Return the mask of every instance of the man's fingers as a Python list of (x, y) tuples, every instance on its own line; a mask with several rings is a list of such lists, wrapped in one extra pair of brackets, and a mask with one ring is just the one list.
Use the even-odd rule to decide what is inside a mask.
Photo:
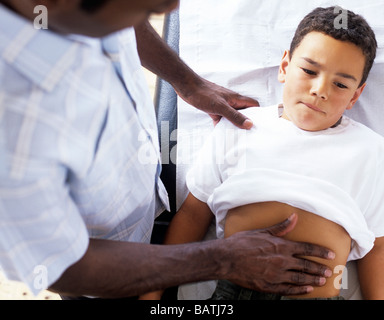
[(226, 105), (221, 108), (221, 116), (225, 117), (227, 119), (235, 125), (241, 129), (251, 129), (253, 126), (253, 122), (243, 114), (238, 111), (230, 106)]
[(308, 293), (312, 291), (314, 287), (320, 287), (326, 284), (326, 278), (321, 276), (308, 274), (303, 272), (293, 271), (287, 271), (283, 273), (280, 273), (278, 277), (275, 276), (271, 281), (266, 280), (262, 286), (262, 291), (271, 292), (282, 295), (297, 295), (304, 294)]
[(298, 285), (308, 285), (321, 286), (325, 284), (326, 278), (332, 277), (332, 271), (327, 266), (320, 263), (303, 258), (291, 257), (284, 260), (281, 258), (270, 261), (269, 266), (270, 264), (269, 270), (265, 274), (265, 280), (273, 283), (275, 279), (277, 283), (288, 283)]
[(316, 245), (308, 243), (296, 243), (294, 249), (294, 255), (299, 256), (310, 256), (317, 257), (325, 259), (332, 260), (335, 258), (335, 253), (328, 249), (321, 246)]
[(299, 295), (308, 293), (312, 291), (314, 287), (320, 287), (326, 284), (326, 277), (308, 274), (303, 272), (291, 271), (287, 271), (279, 276), (279, 283), (270, 283), (266, 282), (263, 286), (263, 291), (276, 293), (282, 295)]
[(234, 108), (239, 109), (249, 107), (256, 107), (260, 106), (259, 102), (256, 100), (252, 98), (244, 96), (238, 95), (233, 101), (232, 99), (232, 104)]
[(326, 266), (316, 262), (303, 258), (296, 258), (296, 260), (293, 265), (290, 269), (293, 271), (300, 273), (308, 274), (314, 276), (326, 277), (327, 278), (331, 276), (332, 276), (332, 271)]
[(290, 284), (274, 284), (270, 285), (267, 285), (265, 291), (269, 292), (273, 292), (282, 296), (286, 296), (301, 295), (309, 293), (313, 291), (313, 287), (309, 285), (298, 286)]
[[(307, 243), (301, 243), (297, 242), (294, 248), (294, 255), (299, 256), (312, 256), (331, 260), (335, 258), (335, 254), (330, 250), (326, 248), (313, 244)], [(268, 232), (270, 234), (274, 236), (281, 237), (293, 230), (296, 225), (298, 218), (297, 214), (292, 214), (289, 218), (280, 223), (268, 228), (264, 229), (264, 232)]]

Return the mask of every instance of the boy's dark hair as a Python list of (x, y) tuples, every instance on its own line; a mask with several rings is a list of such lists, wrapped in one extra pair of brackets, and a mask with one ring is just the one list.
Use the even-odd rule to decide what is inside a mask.
[(361, 16), (349, 11), (347, 17), (347, 27), (336, 26), (338, 17), (340, 16), (340, 7), (334, 7), (322, 8), (316, 8), (301, 21), (292, 40), (290, 50), (290, 56), (291, 58), (295, 50), (300, 44), (304, 37), (309, 33), (314, 31), (323, 33), (335, 39), (352, 43), (361, 48), (366, 59), (362, 80), (359, 86), (360, 87), (366, 82), (369, 73), (372, 67), (376, 55), (377, 43), (375, 35), (373, 31), (365, 19)]
[(102, 7), (108, 0), (82, 0), (80, 4), (81, 9), (89, 13), (92, 13), (96, 11)]

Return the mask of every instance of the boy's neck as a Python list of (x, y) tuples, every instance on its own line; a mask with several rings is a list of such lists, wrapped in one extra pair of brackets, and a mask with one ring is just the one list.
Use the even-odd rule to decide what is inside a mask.
[[(280, 109), (281, 107), (282, 112), (279, 116), (284, 119), (290, 121), (291, 121), (287, 115), (286, 115), (284, 111), (284, 107), (281, 103), (279, 106)], [(343, 115), (334, 125), (329, 128), (335, 128), (341, 124), (343, 117)]]
[(330, 128), (335, 128), (341, 124), (343, 117), (342, 117)]

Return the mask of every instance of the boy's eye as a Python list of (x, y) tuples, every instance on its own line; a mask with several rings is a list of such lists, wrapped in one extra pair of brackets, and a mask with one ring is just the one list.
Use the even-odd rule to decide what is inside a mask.
[(311, 75), (316, 75), (316, 72), (310, 70), (305, 68), (301, 68), (306, 74)]
[(349, 88), (341, 83), (336, 82), (335, 85), (340, 88), (342, 89), (346, 89)]

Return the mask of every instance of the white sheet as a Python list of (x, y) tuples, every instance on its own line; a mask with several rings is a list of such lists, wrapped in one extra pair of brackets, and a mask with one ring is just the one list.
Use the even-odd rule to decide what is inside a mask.
[[(384, 3), (380, 0), (340, 0), (336, 1), (324, 0), (289, 0), (283, 1), (271, 0), (181, 0), (180, 9), (180, 55), (188, 65), (203, 77), (240, 93), (257, 99), (263, 107), (281, 102), (282, 85), (277, 81), (277, 71), (284, 50), (288, 49), (295, 30), (301, 19), (315, 7), (322, 6), (340, 5), (364, 16), (375, 31), (379, 46), (376, 61), (368, 80), (368, 84), (360, 100), (347, 115), (354, 119), (367, 125), (384, 136), (384, 112), (381, 108), (384, 96)], [(203, 142), (205, 136), (213, 128), (210, 116), (189, 106), (179, 98), (178, 102), (177, 187), (177, 208), (181, 205), (188, 192), (185, 183), (185, 175)], [(350, 291), (343, 294), (348, 298), (359, 298), (359, 292), (352, 297)], [(183, 298), (196, 299), (200, 296), (190, 296), (184, 293)], [(355, 293), (356, 284), (349, 279)], [(202, 298), (208, 294), (204, 292)]]

